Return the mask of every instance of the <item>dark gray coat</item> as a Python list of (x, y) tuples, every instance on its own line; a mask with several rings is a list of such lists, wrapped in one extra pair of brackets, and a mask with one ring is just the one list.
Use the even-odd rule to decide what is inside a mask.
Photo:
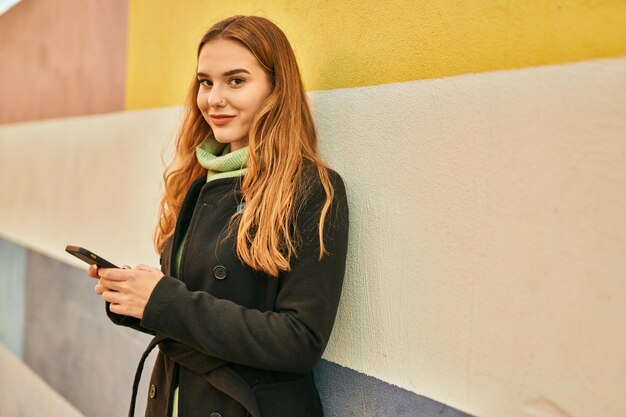
[[(339, 174), (330, 169), (329, 174), (335, 188), (335, 196), (324, 226), (324, 243), (329, 254), (318, 262), (319, 246), (318, 222), (325, 194), (317, 173), (309, 168), (306, 175), (313, 185), (297, 221), (302, 238), (298, 257), (291, 260), (291, 271), (274, 278), (253, 270), (236, 257), (234, 235), (223, 241), (227, 220), (241, 202), (240, 177), (213, 180), (207, 183), (205, 178), (196, 179), (185, 197), (173, 239), (168, 242), (162, 254), (161, 263), (164, 276), (154, 289), (141, 320), (111, 313), (107, 306), (107, 314), (116, 323), (155, 335), (140, 364), (135, 382), (132, 409), (144, 358), (155, 345), (160, 347), (151, 379), (146, 417), (167, 417), (171, 413), (174, 384), (180, 385), (178, 417), (321, 417), (323, 413), (311, 371), (321, 357), (331, 333), (339, 301), (345, 269), (348, 238), (348, 207), (344, 184)], [(179, 279), (172, 277), (173, 247), (177, 247), (188, 228), (187, 239), (181, 259)]]

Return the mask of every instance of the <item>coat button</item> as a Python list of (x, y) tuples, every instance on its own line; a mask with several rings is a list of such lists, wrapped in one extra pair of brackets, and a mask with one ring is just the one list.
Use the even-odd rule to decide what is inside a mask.
[(225, 279), (227, 275), (227, 268), (221, 265), (217, 265), (219, 266), (214, 267), (213, 271), (214, 275), (215, 278), (221, 280)]
[(217, 412), (214, 412), (210, 414), (210, 417), (222, 417), (222, 415), (221, 414)]
[(153, 384), (151, 384), (149, 390), (149, 396), (152, 400), (153, 399), (156, 397), (157, 390), (155, 385)]

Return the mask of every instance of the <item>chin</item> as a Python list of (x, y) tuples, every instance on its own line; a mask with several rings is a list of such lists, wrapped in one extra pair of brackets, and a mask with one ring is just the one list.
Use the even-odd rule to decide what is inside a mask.
[(213, 130), (213, 135), (216, 140), (222, 143), (226, 143), (229, 141), (227, 136), (226, 138), (222, 132), (221, 134), (215, 130)]
[(219, 136), (214, 135), (215, 139), (219, 142), (223, 144), (229, 144), (233, 142), (235, 142), (235, 140), (233, 140), (230, 138), (226, 138), (222, 136), (221, 137)]

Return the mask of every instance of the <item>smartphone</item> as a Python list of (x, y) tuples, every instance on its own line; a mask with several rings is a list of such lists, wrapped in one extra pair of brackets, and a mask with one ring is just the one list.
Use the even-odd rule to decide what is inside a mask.
[(95, 264), (99, 267), (106, 268), (118, 268), (117, 266), (108, 261), (101, 257), (86, 249), (81, 247), (68, 245), (65, 250), (76, 257), (89, 264)]

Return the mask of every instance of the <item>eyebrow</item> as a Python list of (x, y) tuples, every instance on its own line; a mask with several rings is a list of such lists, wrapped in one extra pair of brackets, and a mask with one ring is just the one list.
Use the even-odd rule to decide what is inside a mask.
[[(251, 75), (251, 73), (247, 70), (242, 68), (238, 68), (238, 69), (229, 70), (229, 71), (223, 73), (223, 75), (224, 77), (232, 75), (239, 73), (246, 73)], [(210, 77), (207, 74), (200, 72), (198, 72), (197, 75), (198, 76)]]

